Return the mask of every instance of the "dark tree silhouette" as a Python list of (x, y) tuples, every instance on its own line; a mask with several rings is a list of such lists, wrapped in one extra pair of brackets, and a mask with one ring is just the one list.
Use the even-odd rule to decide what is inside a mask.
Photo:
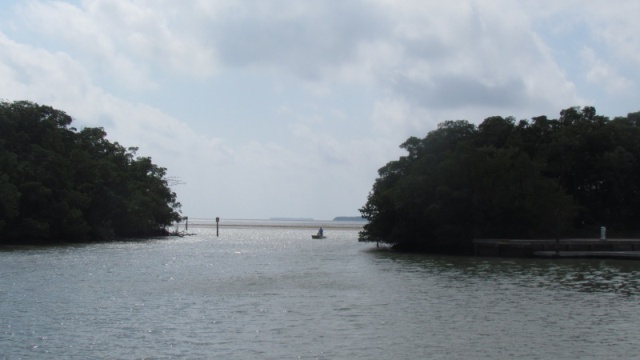
[(70, 126), (72, 118), (62, 111), (25, 101), (0, 103), (0, 244), (17, 243), (102, 240), (117, 237), (142, 236), (162, 234), (165, 227), (180, 219), (180, 205), (169, 187), (165, 169), (154, 165), (149, 157), (135, 157), (136, 148), (126, 149), (117, 143), (108, 142), (103, 128), (86, 128), (79, 131)]
[(382, 167), (365, 204), (359, 211), (369, 222), (360, 234), (360, 241), (384, 242), (406, 249), (446, 252), (466, 252), (471, 250), (472, 238), (517, 238), (554, 237), (557, 219), (564, 234), (577, 236), (595, 232), (596, 227), (607, 226), (610, 236), (637, 236), (640, 231), (640, 112), (611, 120), (597, 114), (594, 107), (562, 109), (559, 119), (551, 120), (544, 116), (535, 117), (530, 121), (495, 116), (486, 119), (477, 127), (466, 121), (445, 121), (423, 139), (412, 137), (400, 146), (409, 154)]

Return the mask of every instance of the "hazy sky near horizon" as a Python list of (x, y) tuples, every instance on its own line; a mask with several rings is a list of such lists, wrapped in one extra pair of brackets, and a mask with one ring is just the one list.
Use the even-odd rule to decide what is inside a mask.
[(0, 3), (0, 101), (28, 100), (63, 110), (74, 118), (74, 127), (104, 127), (111, 141), (140, 148), (138, 155), (147, 156), (185, 184), (174, 186), (186, 216), (233, 218), (308, 217), (318, 219), (358, 215), (377, 176), (377, 169), (404, 153), (397, 147), (410, 136), (423, 137), (442, 121), (465, 119), (477, 124), (487, 117), (497, 115), (528, 119), (542, 114), (556, 119), (560, 110), (572, 106), (594, 105), (599, 113), (613, 118), (640, 110), (640, 3), (636, 0), (597, 1), (557, 0), (486, 0), (480, 1), (384, 0), (276, 1), (220, 0), (85, 0), (69, 1), (15, 0)]

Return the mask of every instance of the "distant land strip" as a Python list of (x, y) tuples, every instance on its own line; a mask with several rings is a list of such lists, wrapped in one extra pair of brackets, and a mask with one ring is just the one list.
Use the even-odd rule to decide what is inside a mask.
[(360, 216), (340, 216), (334, 218), (333, 221), (352, 221), (365, 222), (368, 221), (364, 218)]
[[(267, 220), (226, 219), (220, 219), (218, 226), (221, 228), (299, 228), (317, 229), (322, 226), (325, 229), (361, 229), (366, 222), (359, 220), (281, 220), (275, 220), (271, 219)], [(189, 219), (187, 226), (197, 228), (215, 228), (216, 224), (215, 219)], [(185, 221), (175, 225), (181, 228), (185, 226)]]

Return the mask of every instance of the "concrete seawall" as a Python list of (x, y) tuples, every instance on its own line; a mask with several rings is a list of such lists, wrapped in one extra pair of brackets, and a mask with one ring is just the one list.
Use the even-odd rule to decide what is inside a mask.
[(550, 239), (546, 240), (493, 239), (473, 239), (475, 256), (533, 257), (600, 257), (635, 258), (640, 259), (640, 239), (609, 239), (605, 240), (593, 239), (562, 239), (558, 241)]

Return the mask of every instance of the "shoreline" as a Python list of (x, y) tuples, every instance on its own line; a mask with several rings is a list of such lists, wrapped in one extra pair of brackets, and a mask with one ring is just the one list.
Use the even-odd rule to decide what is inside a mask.
[[(282, 228), (317, 229), (321, 227), (325, 229), (362, 229), (367, 222), (357, 222), (324, 220), (304, 220), (300, 221), (274, 220), (251, 220), (237, 219), (221, 220), (217, 225), (215, 220), (203, 219), (195, 219), (188, 221), (188, 227), (201, 228), (214, 228), (218, 226), (221, 228)], [(184, 221), (173, 225), (181, 228), (187, 225)]]
[[(298, 225), (269, 224), (268, 224), (219, 224), (219, 228), (274, 228), (307, 229), (317, 229), (320, 227), (316, 225), (306, 225), (302, 224)], [(352, 229), (362, 229), (364, 225), (345, 224), (347, 225), (320, 225), (324, 229), (329, 229), (336, 230), (345, 229), (343, 230)], [(189, 223), (189, 228), (215, 228), (216, 224)], [(182, 227), (186, 225), (182, 223), (178, 225)]]

